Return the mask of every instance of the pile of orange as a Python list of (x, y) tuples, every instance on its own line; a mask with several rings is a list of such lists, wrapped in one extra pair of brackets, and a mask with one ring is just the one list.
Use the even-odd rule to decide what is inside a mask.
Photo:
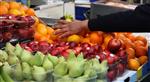
[(148, 51), (148, 44), (146, 38), (142, 36), (135, 36), (131, 34), (133, 33), (119, 33), (121, 34), (117, 34), (116, 37), (122, 40), (123, 40), (124, 44), (125, 43), (127, 55), (128, 55), (128, 68), (134, 70), (136, 70), (142, 65), (148, 61), (148, 55), (147, 57)]
[(10, 2), (2, 1), (0, 3), (0, 15), (7, 14), (20, 15), (24, 16), (27, 15), (34, 16), (35, 14), (34, 10), (32, 8), (28, 8), (28, 7), (20, 3), (14, 2), (15, 1)]
[(45, 25), (41, 23), (38, 23), (35, 29), (35, 33), (34, 38), (36, 41), (46, 41), (50, 43), (54, 43), (52, 42), (57, 39), (57, 36), (53, 34), (54, 30), (52, 28)]

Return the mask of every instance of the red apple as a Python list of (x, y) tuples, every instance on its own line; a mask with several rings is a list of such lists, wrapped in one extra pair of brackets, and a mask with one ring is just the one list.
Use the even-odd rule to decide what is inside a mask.
[(110, 52), (115, 53), (121, 48), (122, 44), (120, 40), (118, 39), (112, 39), (108, 42), (108, 46), (107, 47)]
[(120, 63), (117, 65), (118, 73), (118, 75), (120, 75), (124, 73), (125, 69), (124, 65)]
[(39, 51), (43, 52), (45, 55), (48, 51), (49, 45), (46, 41), (41, 41), (38, 43), (39, 49)]
[(8, 17), (5, 19), (17, 20), (16, 17), (16, 16), (11, 14), (10, 16), (10, 14), (5, 16)]
[(77, 55), (78, 54), (81, 52), (82, 48), (80, 47), (75, 47), (74, 49)]
[(88, 56), (88, 51), (83, 51), (84, 58), (85, 57), (86, 57), (87, 54)]
[(28, 47), (27, 43), (20, 43), (20, 46), (23, 48)]
[(84, 57), (87, 59), (91, 59), (96, 57), (96, 55), (89, 53)]
[(51, 55), (56, 56), (60, 54), (59, 50), (55, 49), (54, 48), (51, 52)]
[(94, 55), (95, 53), (95, 48), (91, 46), (91, 47), (88, 48), (87, 46), (88, 50), (89, 48), (88, 53), (89, 53)]
[(29, 50), (27, 51), (33, 52), (33, 51), (30, 47), (27, 46), (23, 48), (27, 50)]
[(115, 61), (115, 62), (119, 60), (119, 57), (115, 55), (113, 57)]
[(122, 57), (126, 56), (126, 51), (124, 50), (119, 50), (116, 54), (117, 56)]
[(53, 47), (59, 47), (61, 45), (57, 42), (55, 42), (54, 44), (53, 42)]
[(90, 50), (90, 47), (87, 47), (83, 49), (87, 50), (86, 51)]
[(28, 32), (28, 30), (23, 28), (19, 28), (21, 29), (18, 29), (18, 36), (20, 36), (20, 39), (27, 39), (29, 37)]
[(28, 46), (34, 51), (34, 52), (39, 50), (38, 42), (36, 41), (33, 41), (29, 42)]
[(66, 43), (62, 41), (61, 43), (60, 41), (60, 45), (61, 47), (66, 46)]
[(107, 74), (107, 76), (110, 82), (111, 82), (115, 79), (117, 74), (116, 75), (116, 70), (114, 69), (115, 70), (110, 70)]
[(107, 59), (109, 57), (111, 53), (107, 50), (105, 50), (101, 53), (105, 54), (105, 55)]
[(90, 44), (86, 43), (81, 43), (80, 45), (82, 48), (86, 48), (92, 46)]
[(69, 43), (71, 42), (66, 42), (65, 45), (68, 46), (69, 46)]
[(6, 41), (4, 42), (11, 40), (13, 36), (10, 32), (4, 32), (3, 35), (3, 41)]
[(33, 50), (29, 47), (27, 43), (20, 43), (20, 46), (26, 50), (27, 50), (31, 52), (33, 52)]
[(31, 16), (25, 16), (25, 17), (27, 20), (28, 25), (30, 26), (34, 24), (35, 22), (34, 18)]
[(67, 51), (63, 51), (61, 54), (63, 57), (68, 58), (69, 53)]
[(28, 32), (29, 38), (32, 38), (34, 34), (34, 30), (31, 26), (29, 29), (28, 27)]
[(98, 45), (95, 45), (93, 46), (96, 52), (101, 52), (102, 50), (101, 46), (97, 44)]
[(108, 64), (112, 65), (115, 61), (113, 57), (109, 57), (107, 58)]
[(116, 55), (120, 57), (122, 59), (120, 60), (127, 61), (127, 55), (125, 50), (120, 50), (119, 53), (118, 51)]
[(67, 48), (63, 47), (57, 47), (56, 49), (60, 51), (58, 52), (61, 52), (65, 50)]
[(49, 47), (53, 47), (55, 45), (53, 44), (49, 44)]
[(102, 53), (100, 54), (99, 55), (99, 59), (101, 62), (106, 59), (106, 56)]

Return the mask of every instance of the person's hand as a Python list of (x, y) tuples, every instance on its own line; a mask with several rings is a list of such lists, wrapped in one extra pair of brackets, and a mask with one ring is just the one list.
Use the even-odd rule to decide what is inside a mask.
[(63, 38), (73, 34), (80, 34), (80, 35), (84, 34), (89, 31), (88, 26), (88, 20), (82, 21), (75, 20), (72, 22), (68, 22), (64, 20), (59, 20), (57, 25), (55, 25), (55, 29), (57, 29), (54, 33), (54, 34), (59, 36), (59, 38)]

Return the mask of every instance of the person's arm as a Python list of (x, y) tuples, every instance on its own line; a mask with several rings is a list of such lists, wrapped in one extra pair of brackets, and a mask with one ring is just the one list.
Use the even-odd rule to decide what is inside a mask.
[(144, 4), (146, 5), (141, 5), (137, 7), (134, 11), (129, 11), (117, 13), (104, 16), (101, 16), (96, 19), (93, 19), (89, 20), (88, 25), (88, 26), (91, 31), (99, 31), (97, 30), (111, 32), (111, 31), (118, 32), (116, 31), (125, 32), (150, 32), (150, 28), (149, 30), (150, 26), (150, 4)]

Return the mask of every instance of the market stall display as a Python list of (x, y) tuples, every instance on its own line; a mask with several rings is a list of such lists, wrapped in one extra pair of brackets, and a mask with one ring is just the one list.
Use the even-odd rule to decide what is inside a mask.
[[(0, 4), (0, 14), (2, 21), (0, 21), (0, 28), (1, 30), (0, 35), (0, 39), (1, 43), (7, 43), (0, 51), (0, 64), (4, 64), (0, 68), (0, 73), (2, 74), (0, 77), (0, 82), (3, 80), (8, 82), (23, 81), (29, 81), (56, 82), (75, 82), (79, 81), (86, 82), (112, 82), (116, 78), (124, 73), (126, 69), (132, 70), (136, 71), (148, 61), (148, 42), (146, 38), (142, 36), (135, 36), (131, 33), (124, 33), (120, 32), (116, 33), (116, 32), (109, 33), (98, 31), (91, 32), (87, 33), (83, 33), (83, 35), (79, 35), (75, 34), (62, 39), (59, 39), (53, 32), (56, 30), (49, 26), (48, 26), (41, 21), (35, 14), (33, 9), (27, 7), (19, 3), (13, 2), (4, 2), (3, 0)], [(26, 39), (32, 40), (28, 42), (20, 42), (14, 45), (9, 42), (13, 39), (19, 39), (17, 40)], [(65, 16), (61, 18), (70, 22), (72, 21), (72, 16)], [(6, 81), (6, 77), (10, 79), (10, 81)]]

